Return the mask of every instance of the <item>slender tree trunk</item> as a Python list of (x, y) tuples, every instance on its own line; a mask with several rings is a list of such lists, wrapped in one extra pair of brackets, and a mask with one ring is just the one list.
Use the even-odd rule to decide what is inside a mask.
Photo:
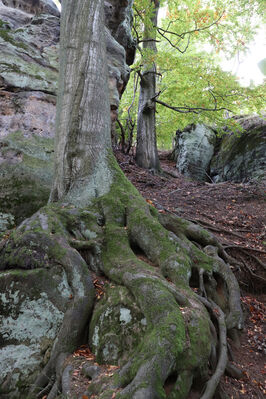
[[(136, 157), (136, 161), (139, 166), (157, 171), (160, 171), (160, 166), (157, 148), (156, 137), (155, 114), (155, 102), (151, 100), (155, 95), (156, 87), (156, 65), (154, 62), (153, 67), (146, 67), (142, 75), (140, 85), (140, 92), (138, 110), (137, 137)], [(156, 43), (154, 39), (156, 38), (156, 33), (151, 31), (149, 27), (145, 26), (144, 31), (144, 36), (143, 49), (148, 49), (155, 53), (157, 52)], [(154, 5), (154, 11), (151, 20), (153, 26), (157, 26), (157, 22), (159, 6), (159, 0), (150, 0)]]
[(50, 198), (51, 202), (63, 200), (81, 206), (87, 205), (91, 199), (100, 196), (108, 191), (112, 182), (112, 178), (108, 163), (108, 158), (111, 148), (110, 125), (110, 110), (108, 86), (103, 1), (95, 0), (86, 1), (82, 0), (65, 1), (62, 10), (60, 53), (61, 58), (60, 69), (58, 98), (56, 132), (55, 157), (55, 176)]

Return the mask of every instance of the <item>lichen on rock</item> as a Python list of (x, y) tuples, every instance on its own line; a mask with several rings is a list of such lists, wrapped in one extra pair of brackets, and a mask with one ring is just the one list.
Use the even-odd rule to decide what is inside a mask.
[(1, 360), (0, 364), (0, 393), (6, 393), (10, 399), (24, 398), (38, 373), (44, 365), (44, 359), (48, 360), (52, 345), (63, 319), (72, 291), (67, 281), (64, 271), (59, 267), (55, 267), (51, 270), (45, 270), (21, 271), (17, 270), (2, 272), (0, 274), (0, 340), (1, 344), (0, 355)]
[(210, 167), (210, 172), (215, 182), (228, 181), (240, 182), (255, 181), (266, 181), (266, 121), (262, 118), (255, 116), (243, 116), (236, 119), (243, 128), (243, 132), (238, 135), (229, 132), (223, 136), (219, 150), (212, 160)]

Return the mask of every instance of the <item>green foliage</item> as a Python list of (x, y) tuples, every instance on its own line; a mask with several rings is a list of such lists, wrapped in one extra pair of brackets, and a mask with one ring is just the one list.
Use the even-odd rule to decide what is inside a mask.
[(156, 62), (158, 74), (157, 85), (157, 91), (161, 93), (156, 99), (177, 109), (175, 111), (158, 104), (156, 116), (157, 122), (157, 140), (160, 148), (170, 148), (173, 135), (177, 129), (182, 129), (190, 123), (203, 123), (214, 126), (218, 131), (226, 124), (234, 131), (239, 131), (239, 127), (231, 116), (243, 113), (259, 113), (264, 107), (263, 97), (265, 89), (265, 85), (245, 88), (240, 86), (237, 77), (228, 72), (223, 71), (219, 65), (220, 58), (229, 58), (238, 52), (245, 51), (249, 42), (253, 39), (265, 10), (265, 2), (254, 0), (212, 0), (171, 0), (160, 2), (160, 6), (167, 5), (166, 18), (159, 23), (159, 27), (152, 26), (151, 18), (154, 7), (154, 2), (150, 0), (136, 0), (134, 4), (135, 12), (134, 32), (140, 42), (145, 38), (144, 33), (149, 29), (149, 37), (157, 37), (157, 54), (148, 49), (140, 49), (135, 62), (131, 79), (121, 102), (120, 115), (121, 122), (125, 124), (129, 107), (133, 119), (137, 119), (137, 111), (138, 95), (133, 96), (135, 76), (136, 71), (140, 71), (143, 66), (149, 66)]

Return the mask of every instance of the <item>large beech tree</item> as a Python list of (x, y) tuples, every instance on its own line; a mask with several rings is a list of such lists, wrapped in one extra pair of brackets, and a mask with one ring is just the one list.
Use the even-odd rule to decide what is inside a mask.
[[(94, 305), (95, 297), (91, 274), (91, 270), (104, 277), (114, 286), (123, 286), (139, 308), (146, 320), (145, 331), (138, 344), (127, 356), (119, 369), (112, 375), (107, 377), (101, 365), (93, 365), (98, 371), (91, 374), (91, 382), (84, 395), (105, 399), (117, 398), (124, 399), (161, 399), (166, 397), (164, 386), (170, 380), (172, 388), (169, 398), (186, 399), (192, 387), (201, 393), (201, 399), (212, 399), (227, 365), (227, 351), (226, 336), (242, 328), (243, 321), (238, 284), (228, 264), (229, 260), (221, 245), (212, 235), (198, 226), (168, 213), (160, 213), (144, 200), (119, 169), (111, 150), (110, 133), (110, 112), (107, 85), (106, 54), (103, 24), (103, 0), (64, 0), (63, 5), (61, 32), (60, 77), (57, 110), (57, 127), (55, 177), (49, 204), (21, 224), (1, 245), (0, 262), (2, 270), (17, 268), (25, 269), (48, 268), (55, 264), (61, 265), (64, 269), (73, 292), (73, 299), (66, 313), (51, 352), (50, 358), (37, 378), (29, 396), (33, 398), (46, 396), (52, 399), (61, 391), (64, 398), (73, 398), (69, 392), (71, 380), (65, 360), (78, 346), (86, 341), (86, 332), (95, 311)], [(143, 260), (137, 257), (140, 252)], [(10, 256), (13, 250), (16, 256)]]

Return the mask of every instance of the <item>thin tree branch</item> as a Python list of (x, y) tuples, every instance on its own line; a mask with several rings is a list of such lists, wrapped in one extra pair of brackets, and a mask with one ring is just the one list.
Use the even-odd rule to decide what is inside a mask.
[(213, 108), (197, 107), (192, 107), (186, 106), (182, 107), (182, 106), (179, 107), (171, 106), (168, 104), (162, 101), (155, 99), (154, 101), (161, 105), (180, 113), (192, 113), (199, 114), (201, 110), (202, 111), (206, 111), (210, 112), (226, 110), (226, 111), (233, 112), (230, 109), (223, 107), (218, 108), (217, 105)]
[(160, 28), (157, 28), (157, 32), (166, 40), (167, 40), (170, 45), (181, 53), (184, 54), (189, 46), (190, 41), (190, 37), (189, 35), (188, 40), (186, 46), (184, 50), (182, 50), (169, 39), (164, 33), (160, 32)]
[(153, 42), (160, 43), (160, 40), (149, 38), (151, 39), (146, 39), (138, 40), (138, 43), (147, 42)]
[(159, 34), (160, 32), (158, 31), (163, 31), (164, 34), (167, 33), (177, 36), (182, 39), (188, 34), (195, 33), (193, 32), (198, 32), (206, 30), (215, 25), (220, 21), (223, 16), (225, 12), (225, 9), (221, 14), (217, 20), (206, 26), (201, 28), (197, 28), (197, 26), (195, 29), (181, 33), (182, 34), (175, 33), (177, 32), (169, 31), (168, 29), (160, 28), (162, 27), (157, 27), (157, 30)]

